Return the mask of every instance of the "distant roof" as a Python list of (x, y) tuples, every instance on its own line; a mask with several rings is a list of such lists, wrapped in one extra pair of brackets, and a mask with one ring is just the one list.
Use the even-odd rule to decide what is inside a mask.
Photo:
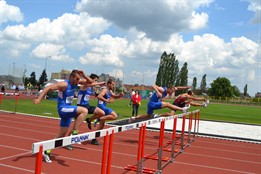
[(131, 89), (138, 90), (152, 90), (154, 89), (150, 86), (140, 85), (136, 85), (124, 84), (124, 86), (127, 90), (128, 91), (133, 90)]

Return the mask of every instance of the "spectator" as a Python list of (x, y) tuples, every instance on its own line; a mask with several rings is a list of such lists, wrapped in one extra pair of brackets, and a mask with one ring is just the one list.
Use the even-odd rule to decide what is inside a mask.
[(1, 93), (5, 94), (5, 85), (2, 81), (1, 86)]
[(132, 116), (137, 116), (138, 114), (138, 110), (141, 103), (141, 97), (138, 90), (136, 90), (134, 95), (132, 97)]

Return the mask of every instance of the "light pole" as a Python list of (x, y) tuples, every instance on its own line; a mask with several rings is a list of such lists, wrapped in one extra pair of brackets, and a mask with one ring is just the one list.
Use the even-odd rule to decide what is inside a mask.
[(44, 81), (45, 83), (47, 80), (47, 72), (46, 68), (47, 64), (47, 59), (52, 57), (50, 56), (48, 57), (46, 57), (45, 62), (45, 71), (46, 75)]

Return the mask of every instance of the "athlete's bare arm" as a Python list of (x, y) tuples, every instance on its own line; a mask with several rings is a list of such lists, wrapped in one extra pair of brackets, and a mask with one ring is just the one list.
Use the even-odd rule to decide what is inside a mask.
[(158, 97), (161, 98), (162, 96), (162, 94), (164, 90), (163, 88), (156, 85), (152, 85), (153, 89), (155, 90)]
[(121, 92), (117, 95), (111, 90), (110, 92), (112, 97), (116, 99), (121, 98), (124, 94), (125, 93)]
[(45, 87), (39, 96), (35, 99), (34, 98), (34, 102), (33, 100), (34, 104), (39, 104), (44, 96), (48, 93), (48, 92), (56, 90), (63, 91), (66, 89), (68, 84), (65, 82), (58, 82), (58, 83), (50, 85), (50, 86)]

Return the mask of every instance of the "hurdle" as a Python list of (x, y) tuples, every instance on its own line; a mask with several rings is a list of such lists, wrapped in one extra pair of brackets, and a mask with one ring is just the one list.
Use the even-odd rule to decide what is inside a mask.
[[(137, 166), (127, 167), (130, 170), (135, 171), (138, 173), (156, 173), (160, 172), (163, 168), (160, 161), (158, 164), (157, 170), (155, 169), (150, 169), (143, 166), (143, 161), (145, 157), (144, 152), (144, 143), (146, 131), (146, 125), (150, 125), (158, 123), (162, 124), (161, 125), (160, 138), (159, 142), (159, 146), (161, 149), (161, 153), (158, 152), (158, 156), (157, 160), (163, 160), (162, 153), (164, 130), (165, 121), (170, 120), (176, 120), (181, 115), (174, 115), (174, 116), (154, 118), (154, 119), (144, 121), (125, 125), (121, 126), (117, 126), (101, 130), (94, 131), (71, 136), (44, 141), (38, 142), (32, 144), (32, 154), (37, 154), (36, 157), (35, 170), (35, 174), (40, 174), (42, 165), (42, 154), (44, 151), (62, 147), (69, 145), (94, 139), (100, 137), (104, 137), (104, 144), (103, 148), (102, 157), (101, 174), (109, 174), (111, 165), (112, 150), (114, 135), (116, 133), (134, 129), (140, 128), (138, 149), (137, 162)], [(173, 148), (172, 149), (172, 155), (174, 159), (174, 145), (172, 144)], [(175, 130), (175, 135), (171, 136), (175, 138), (176, 132), (176, 127)], [(193, 112), (199, 112), (198, 110)], [(109, 146), (107, 145), (109, 140)], [(107, 165), (105, 164), (107, 160)]]
[[(145, 155), (144, 157), (144, 149), (145, 131), (140, 128), (139, 143), (137, 157), (137, 165), (128, 165), (123, 169), (128, 170), (135, 171), (138, 173), (156, 173), (160, 174), (165, 167), (170, 163), (173, 163), (176, 156), (184, 151), (185, 148), (191, 144), (192, 140), (194, 141), (194, 139), (190, 138), (192, 131), (193, 114), (195, 114), (195, 118), (194, 122), (198, 121), (196, 115), (201, 111), (197, 110), (195, 111), (183, 114), (176, 115), (169, 117), (162, 117), (161, 123), (160, 126), (160, 135), (157, 155)], [(171, 148), (163, 148), (164, 137), (164, 133), (165, 121), (169, 120), (173, 120), (173, 129), (171, 141), (167, 144), (171, 144)], [(182, 118), (182, 128), (180, 138), (180, 143), (175, 142), (176, 138), (177, 118)], [(148, 159), (157, 160), (157, 169), (153, 169), (149, 168), (143, 166), (143, 163), (144, 159)], [(186, 115), (189, 115), (187, 139), (187, 141), (185, 144), (185, 127)], [(162, 155), (162, 151), (166, 151), (171, 152), (171, 153), (170, 157), (163, 157)], [(175, 149), (175, 144), (179, 144), (180, 145), (180, 149)], [(196, 131), (196, 127), (194, 127), (194, 130), (193, 135), (195, 136), (196, 134), (195, 129)], [(162, 164), (162, 162), (163, 161), (166, 163)], [(195, 124), (194, 124), (194, 126), (199, 126)]]
[[(158, 123), (163, 119), (160, 118), (158, 119), (153, 121), (149, 120), (137, 123), (134, 123), (126, 125), (113, 127), (101, 130), (90, 132), (80, 134), (66, 137), (48, 140), (35, 143), (32, 144), (32, 154), (37, 154), (36, 162), (36, 166), (41, 166), (42, 160), (42, 153), (40, 153), (40, 151), (44, 152), (44, 151), (62, 147), (80, 142), (88, 141), (89, 140), (100, 137), (105, 137), (111, 135), (112, 133), (116, 133), (125, 131), (142, 127), (144, 123), (148, 125)], [(112, 145), (112, 139), (114, 138), (110, 138), (110, 144)], [(40, 170), (37, 171), (34, 172), (38, 174)], [(107, 151), (107, 147), (103, 149)], [(108, 138), (104, 140), (108, 141)], [(105, 151), (104, 150), (103, 154), (104, 156)], [(106, 160), (104, 158), (104, 164)], [(104, 168), (102, 168), (102, 171), (104, 171)], [(113, 147), (108, 147), (110, 148), (109, 149)], [(108, 161), (110, 161), (109, 158)]]

